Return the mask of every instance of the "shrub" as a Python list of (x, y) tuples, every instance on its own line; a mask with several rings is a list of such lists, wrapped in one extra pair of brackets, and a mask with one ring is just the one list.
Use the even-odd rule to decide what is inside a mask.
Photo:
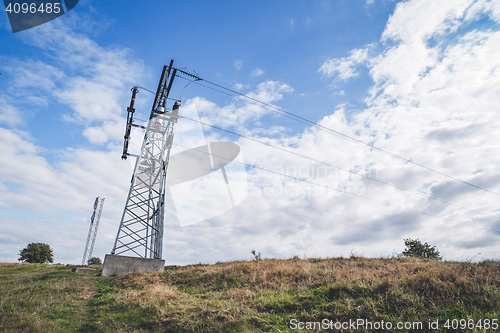
[(251, 252), (254, 257), (255, 260), (260, 260), (261, 258), (261, 254), (259, 251), (258, 255), (255, 250), (252, 250)]
[(100, 258), (96, 257), (89, 258), (87, 263), (90, 267), (90, 265), (102, 265), (102, 262)]
[(51, 247), (47, 244), (43, 243), (29, 243), (25, 248), (20, 251), (20, 256), (19, 261), (31, 263), (53, 263), (53, 251)]
[(414, 257), (430, 259), (434, 259), (441, 260), (442, 258), (439, 252), (434, 245), (433, 247), (427, 243), (422, 244), (419, 239), (411, 239), (409, 238), (404, 240), (406, 248), (401, 254), (401, 255), (409, 257)]

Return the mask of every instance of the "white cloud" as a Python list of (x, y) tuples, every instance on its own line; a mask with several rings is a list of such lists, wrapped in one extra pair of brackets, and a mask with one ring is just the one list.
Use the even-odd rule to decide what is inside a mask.
[(285, 83), (274, 81), (267, 81), (258, 85), (256, 92), (251, 92), (247, 94), (249, 96), (253, 98), (257, 99), (266, 103), (270, 103), (276, 101), (281, 100), (283, 97), (282, 93), (289, 93), (293, 92), (293, 88)]
[(116, 140), (122, 139), (123, 137), (124, 127), (122, 119), (117, 120), (119, 121), (108, 121), (104, 122), (101, 126), (88, 127), (82, 132), (83, 136), (87, 138), (90, 143), (97, 144), (103, 144), (107, 143), (110, 138)]
[[(338, 72), (338, 80), (356, 75), (353, 69), (360, 58), (370, 70), (370, 74), (374, 82), (366, 109), (350, 116), (349, 123), (350, 135), (440, 171), (479, 185), (498, 193), (500, 189), (500, 175), (493, 166), (500, 162), (491, 143), (500, 140), (500, 133), (495, 130), (500, 124), (496, 116), (499, 102), (500, 61), (498, 57), (500, 32), (488, 30), (474, 30), (455, 39), (449, 39), (450, 34), (467, 24), (470, 17), (478, 17), (482, 13), (490, 13), (490, 18), (495, 18), (494, 10), (483, 1), (452, 1), (440, 2), (415, 0), (399, 3), (380, 40), (386, 43), (390, 38), (394, 44), (378, 54), (356, 57), (354, 50), (350, 58), (328, 60), (320, 69), (328, 76)], [(500, 226), (495, 220), (485, 216), (438, 205), (431, 200), (416, 200), (404, 193), (399, 195), (405, 206), (466, 222), (477, 228), (436, 220), (436, 227), (420, 225), (411, 233), (415, 236), (426, 237), (444, 248), (447, 257), (459, 259), (458, 252), (465, 256), (472, 247), (482, 247), (481, 252), (493, 257), (496, 250), (492, 233), (480, 228), (485, 227), (499, 230)], [(335, 153), (336, 157), (346, 154), (355, 161), (355, 153), (365, 157), (366, 162), (359, 162), (362, 167), (369, 165), (369, 161), (377, 161), (375, 165), (384, 179), (434, 195), (491, 213), (498, 209), (493, 196), (407, 164), (400, 164), (381, 154), (354, 149), (351, 153)], [(381, 188), (376, 197), (386, 198), (392, 202), (399, 202), (398, 198), (388, 189)], [(437, 46), (430, 46), (426, 43), (432, 36), (437, 40)], [(395, 228), (404, 221), (396, 217), (393, 221)], [(393, 217), (389, 216), (379, 222), (389, 224)], [(445, 236), (452, 227), (453, 237)], [(352, 237), (354, 244), (355, 236), (346, 234), (345, 239)], [(469, 237), (475, 238), (475, 242), (468, 242)]]
[(390, 17), (385, 30), (382, 35), (382, 40), (392, 39), (403, 43), (420, 42), (429, 38), (434, 35), (440, 35), (449, 33), (455, 31), (461, 23), (466, 10), (475, 0), (463, 0), (449, 1), (433, 2), (426, 0), (413, 0), (415, 1), (400, 2), (396, 7), (394, 14)]
[(107, 198), (95, 253), (109, 251), (111, 241), (107, 237), (116, 232), (117, 225), (130, 178), (131, 167), (130, 163), (122, 162), (119, 158), (121, 152), (116, 148), (106, 152), (102, 152), (77, 149), (67, 149), (59, 151), (60, 162), (51, 165), (41, 154), (44, 149), (35, 145), (25, 133), (0, 128), (0, 152), (3, 157), (0, 161), (0, 184), (9, 181), (22, 185), (15, 193), (4, 186), (0, 186), (0, 198), (2, 213), (0, 224), (4, 238), (3, 243), (2, 257), (10, 261), (16, 260), (18, 251), (27, 244), (34, 241), (43, 241), (54, 247), (56, 261), (65, 262), (78, 262), (83, 250), (88, 221), (95, 196), (100, 195)]
[(241, 60), (236, 60), (233, 65), (236, 69), (238, 71), (242, 69), (243, 65), (243, 61)]
[(21, 35), (24, 41), (42, 49), (51, 56), (52, 63), (46, 63), (39, 60), (23, 59), (4, 59), (7, 64), (6, 71), (12, 73), (13, 80), (8, 92), (13, 97), (22, 97), (27, 110), (35, 110), (48, 105), (48, 101), (56, 99), (60, 104), (68, 106), (71, 112), (62, 113), (62, 119), (85, 127), (82, 133), (91, 143), (102, 144), (111, 140), (117, 142), (122, 140), (123, 134), (117, 130), (118, 124), (124, 121), (124, 104), (129, 97), (129, 87), (138, 84), (146, 78), (144, 66), (140, 60), (132, 61), (129, 49), (109, 48), (100, 47), (97, 43), (85, 36), (74, 32), (71, 28), (57, 20), (44, 25), (43, 31)]
[(24, 61), (14, 58), (0, 57), (0, 59), (4, 65), (3, 70), (6, 77), (13, 78), (8, 86), (2, 93), (0, 100), (2, 107), (0, 119), (2, 123), (11, 126), (15, 126), (23, 124), (25, 120), (31, 117), (41, 109), (48, 106), (50, 98), (56, 87), (56, 82), (60, 80), (63, 75), (63, 73), (55, 67), (45, 63), (28, 59)]
[(250, 76), (253, 78), (258, 77), (264, 74), (265, 72), (262, 70), (258, 68), (254, 69), (256, 70), (253, 70)]
[[(372, 47), (353, 50), (350, 56), (322, 69), (325, 75), (338, 75), (340, 80), (356, 75), (355, 66), (360, 63), (368, 67), (374, 83), (365, 109), (352, 114), (347, 105), (340, 106), (333, 114), (321, 119), (320, 124), (449, 174), (500, 193), (500, 174), (495, 167), (500, 161), (497, 153), (500, 136), (498, 119), (500, 62), (497, 58), (500, 31), (472, 31), (452, 40), (446, 38), (464, 22), (468, 7), (464, 6), (463, 15), (450, 9), (448, 2), (437, 9), (434, 2), (408, 1), (408, 7), (400, 5), (390, 20), (404, 26), (397, 28), (388, 24), (387, 31), (381, 38), (382, 44), (391, 35), (395, 42), (376, 54)], [(244, 140), (237, 140), (248, 163), (403, 207), (439, 216), (453, 221), (434, 218), (391, 206), (365, 200), (267, 173), (256, 169), (249, 171), (250, 195), (241, 206), (209, 222), (224, 227), (210, 229), (211, 235), (206, 239), (204, 229), (176, 230), (170, 238), (178, 241), (172, 251), (188, 258), (182, 251), (189, 243), (218, 242), (211, 250), (232, 248), (232, 253), (227, 260), (249, 253), (248, 243), (266, 256), (285, 257), (304, 253), (308, 256), (348, 255), (351, 251), (363, 255), (391, 255), (402, 251), (404, 237), (419, 238), (437, 246), (446, 259), (464, 260), (482, 252), (475, 259), (498, 258), (498, 236), (484, 228), (500, 229), (498, 218), (465, 210), (377, 183)], [(316, 128), (311, 128), (298, 135), (290, 136), (280, 129), (276, 135), (254, 131), (250, 133), (268, 143), (333, 164), (357, 173), (369, 175), (494, 215), (498, 208), (497, 197), (456, 182)], [(215, 113), (213, 121), (226, 126), (258, 120), (259, 111), (228, 106), (221, 107), (207, 100), (191, 101), (201, 105), (206, 118)], [(411, 21), (408, 12), (425, 13), (426, 9), (441, 13), (429, 18), (433, 30), (426, 27), (416, 32), (419, 38), (407, 35), (403, 17)], [(275, 82), (261, 85), (252, 95), (275, 102), (285, 96), (276, 89), (281, 85)], [(432, 36), (440, 36), (444, 42), (432, 47), (424, 41)], [(193, 255), (201, 250), (202, 245), (189, 248)], [(248, 111), (255, 113), (249, 118)]]
[(487, 14), (491, 20), (500, 21), (500, 3), (496, 1), (486, 0), (480, 0), (475, 2), (469, 7), (467, 12), (465, 16), (465, 21), (470, 21), (479, 19), (481, 14)]
[(2, 62), (6, 64), (7, 66), (4, 71), (11, 74), (13, 79), (7, 91), (11, 94), (25, 96), (26, 92), (30, 91), (31, 92), (40, 90), (44, 93), (50, 92), (56, 88), (56, 82), (64, 76), (63, 72), (54, 66), (40, 61), (29, 60), (25, 61), (3, 57)]
[(21, 124), (22, 120), (21, 113), (18, 108), (13, 105), (12, 104), (12, 103), (7, 101), (6, 97), (0, 97), (0, 124), (5, 124), (9, 126), (15, 126)]
[[(205, 99), (197, 97), (188, 101), (185, 106), (192, 105), (196, 105), (196, 109), (200, 114), (201, 119), (205, 122), (225, 127), (228, 126), (234, 126), (240, 131), (249, 133), (247, 121), (258, 121), (261, 117), (270, 112), (269, 110), (244, 99), (235, 98), (233, 102), (222, 107), (217, 106), (216, 104)], [(267, 81), (258, 85), (256, 90), (246, 94), (248, 96), (266, 103), (272, 103), (283, 99), (283, 93), (290, 93), (294, 90), (285, 83), (274, 81)]]
[(243, 91), (241, 90), (247, 89), (251, 86), (239, 83), (235, 83), (237, 84), (234, 84), (234, 88), (238, 91)]
[(336, 74), (336, 81), (346, 81), (348, 79), (359, 75), (355, 71), (356, 66), (365, 62), (368, 58), (368, 54), (370, 47), (369, 45), (367, 48), (361, 49), (356, 49), (351, 51), (351, 55), (349, 57), (339, 58), (341, 59), (335, 58), (329, 59), (325, 61), (318, 71), (323, 73), (326, 77), (330, 77)]
[[(0, 224), (2, 231), (2, 256), (4, 260), (15, 261), (19, 250), (31, 241), (44, 241), (53, 246), (56, 254), (55, 260), (63, 262), (77, 262), (83, 248), (88, 226), (88, 221), (95, 196), (100, 195), (107, 198), (95, 253), (109, 252), (113, 236), (116, 232), (126, 196), (132, 167), (131, 161), (121, 162), (121, 147), (109, 143), (112, 139), (120, 145), (123, 138), (125, 106), (130, 97), (129, 88), (145, 78), (145, 69), (140, 60), (133, 59), (127, 49), (103, 48), (85, 36), (76, 33), (67, 27), (55, 22), (44, 25), (44, 30), (23, 34), (21, 38), (43, 51), (47, 56), (45, 61), (30, 59), (2, 58), (5, 73), (13, 73), (5, 78), (12, 78), (0, 99), (0, 122), (8, 128), (0, 128), (0, 198), (2, 213)], [(57, 121), (52, 109), (46, 109), (49, 105), (58, 107), (60, 117), (59, 129), (63, 132), (66, 125), (62, 119), (74, 122), (91, 143), (101, 144), (108, 143), (103, 151), (69, 147), (48, 149), (37, 145), (37, 140), (27, 131), (33, 126), (41, 126), (31, 120), (37, 114), (49, 121)], [(59, 128), (55, 123), (51, 128)]]
[[(492, 2), (443, 2), (411, 0), (398, 5), (381, 38), (382, 51), (376, 53), (374, 47), (356, 48), (348, 57), (326, 61), (319, 71), (339, 82), (356, 75), (356, 65), (366, 65), (374, 83), (366, 100), (366, 108), (353, 113), (347, 105), (338, 106), (333, 113), (321, 119), (320, 124), (498, 193), (500, 188), (498, 143), (500, 139), (498, 112), (500, 101), (500, 32), (477, 28), (450, 40), (450, 33), (486, 14), (496, 20), (499, 5)], [(170, 263), (212, 262), (250, 257), (250, 250), (255, 249), (266, 257), (289, 257), (294, 255), (321, 256), (348, 255), (352, 252), (364, 255), (387, 255), (403, 251), (403, 237), (417, 237), (438, 247), (446, 259), (467, 259), (480, 252), (482, 256), (475, 259), (498, 258), (498, 237), (480, 227), (500, 229), (498, 220), (377, 183), (241, 139), (230, 138), (240, 145), (245, 162), (328, 186), (469, 224), (453, 223), (365, 200), (254, 169), (248, 171), (250, 193), (242, 205), (195, 228), (179, 228), (167, 217), (165, 237), (165, 259)], [(132, 164), (119, 160), (121, 145), (110, 145), (109, 140), (120, 135), (120, 105), (127, 105), (131, 77), (126, 75), (120, 85), (125, 51), (100, 48), (92, 40), (59, 52), (52, 37), (38, 42), (58, 59), (68, 56), (75, 59), (54, 67), (64, 75), (53, 75), (47, 83), (35, 76), (34, 82), (46, 85), (58, 102), (70, 106), (72, 120), (86, 122), (82, 132), (94, 143), (109, 143), (103, 151), (67, 148), (52, 152), (58, 158), (50, 163), (44, 151), (28, 133), (6, 128), (0, 129), (0, 201), (3, 209), (0, 221), (3, 260), (15, 260), (18, 251), (30, 241), (45, 241), (55, 246), (56, 261), (78, 262), (83, 248), (93, 201), (96, 195), (106, 196), (106, 200), (95, 252), (99, 256), (109, 252), (115, 235), (129, 184)], [(184, 102), (183, 109), (195, 105), (204, 121), (235, 129), (269, 143), (362, 174), (366, 174), (489, 213), (498, 210), (498, 198), (333, 135), (317, 128), (309, 128), (294, 136), (281, 126), (260, 128), (260, 122), (269, 110), (236, 99), (223, 106), (199, 96)], [(281, 102), (293, 89), (283, 82), (265, 81), (248, 95), (269, 103)], [(0, 102), (10, 106), (9, 126), (20, 126), (25, 105), (18, 106), (10, 95), (4, 95)], [(100, 58), (98, 52), (109, 52), (117, 66)], [(226, 135), (211, 133), (210, 140), (226, 139)], [(16, 192), (9, 188), (9, 182), (22, 185)], [(429, 46), (426, 40), (436, 37), (437, 45)], [(88, 102), (79, 94), (98, 98)], [(19, 87), (25, 86), (29, 80), (19, 80)], [(100, 75), (100, 70), (109, 70), (105, 77)], [(61, 41), (72, 38), (60, 35)], [(89, 54), (87, 47), (98, 51)], [(32, 98), (44, 98), (33, 93)]]

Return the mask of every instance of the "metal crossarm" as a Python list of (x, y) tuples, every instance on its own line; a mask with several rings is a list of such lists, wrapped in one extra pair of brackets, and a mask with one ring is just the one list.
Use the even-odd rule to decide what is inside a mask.
[[(140, 154), (137, 158), (129, 192), (112, 252), (113, 255), (125, 255), (130, 254), (144, 258), (150, 258), (161, 259), (162, 253), (165, 183), (169, 158), (174, 136), (173, 127), (177, 121), (180, 104), (176, 101), (172, 108), (172, 113), (166, 110), (167, 99), (177, 70), (172, 67), (174, 61), (170, 61), (170, 66), (164, 66), (148, 124), (146, 128)], [(128, 109), (129, 113), (125, 137), (123, 157), (134, 156), (127, 152), (128, 143), (130, 136), (130, 127), (134, 125), (131, 120), (137, 89), (133, 88), (131, 105)]]

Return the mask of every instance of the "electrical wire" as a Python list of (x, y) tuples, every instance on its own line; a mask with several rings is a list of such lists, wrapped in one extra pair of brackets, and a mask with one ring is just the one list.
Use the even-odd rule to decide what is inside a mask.
[[(403, 190), (407, 191), (435, 200), (464, 209), (478, 213), (483, 215), (496, 216), (473, 209), (457, 204), (448, 201), (437, 197), (427, 195), (417, 191), (406, 188), (402, 186), (379, 179), (359, 174), (335, 165), (284, 149), (246, 136), (241, 134), (199, 121), (183, 116), (179, 117), (190, 120), (215, 129), (271, 147), (322, 164), (371, 180)], [(304, 179), (287, 175), (260, 167), (255, 165), (234, 161), (252, 168), (254, 168), (313, 185), (322, 187), (353, 196), (376, 202), (409, 211), (451, 222), (464, 224), (477, 227), (477, 225), (445, 218), (432, 214), (397, 205), (387, 202), (367, 197), (357, 194), (348, 192), (328, 186), (309, 181)], [(205, 81), (209, 83), (247, 98), (261, 104), (278, 110), (285, 115), (291, 115), (298, 118), (290, 118), (296, 120), (302, 120), (324, 129), (330, 130), (324, 126), (311, 122), (304, 118), (297, 116), (272, 105), (242, 94), (208, 81)], [(194, 82), (210, 89), (214, 90), (232, 97), (239, 97), (228, 94), (216, 89), (200, 84), (199, 80), (190, 80), (183, 78), (191, 83)], [(331, 130), (331, 131), (384, 152), (386, 151), (367, 144), (361, 141)], [(488, 228), (480, 227), (480, 228), (498, 233), (500, 234), (500, 231)], [(227, 158), (201, 151), (200, 152), (228, 160)], [(466, 184), (476, 187), (475, 185), (456, 179)], [(178, 144), (174, 144), (185, 148), (189, 148)], [(151, 91), (141, 87), (137, 87), (149, 91)], [(405, 159), (399, 156), (393, 155), (399, 158)], [(480, 189), (490, 192), (490, 191), (477, 187)], [(450, 178), (455, 178), (442, 174)], [(392, 153), (386, 152), (392, 155)]]
[(191, 81), (185, 86), (184, 87), (181, 91), (179, 99), (179, 101), (182, 101), (182, 94), (187, 87), (188, 86), (192, 83), (197, 81)]
[[(326, 162), (317, 160), (273, 145), (247, 137), (238, 133), (234, 132), (215, 126), (183, 116), (181, 117), (218, 130), (250, 140), (261, 144), (293, 154), (327, 166), (335, 168), (355, 175), (361, 177), (403, 190), (434, 200), (450, 205), (471, 211), (479, 214), (498, 218), (498, 216), (471, 208), (442, 199), (441, 198), (425, 194), (390, 182), (356, 173), (349, 170)], [(181, 78), (190, 82), (189, 84), (195, 82), (200, 85), (207, 88), (232, 97), (241, 98), (238, 96), (234, 96), (214, 88), (204, 85), (199, 82), (201, 80), (191, 80), (178, 76)], [(294, 119), (286, 114), (282, 114), (287, 117)], [(306, 123), (305, 122), (298, 120), (302, 123)], [(273, 106), (268, 104), (265, 106)], [(257, 103), (251, 103), (255, 105)], [(239, 94), (245, 96), (245, 95)]]
[(195, 149), (197, 148), (190, 148), (180, 144), (173, 143), (173, 145), (199, 152), (210, 156), (219, 158), (224, 159), (228, 161), (237, 163), (243, 165), (247, 167), (258, 169), (266, 172), (271, 173), (302, 182), (321, 187), (345, 194), (364, 199), (382, 204), (387, 205), (411, 212), (417, 213), (439, 219), (456, 223), (477, 227), (500, 234), (500, 230), (491, 229), (475, 225), (470, 223), (459, 221), (420, 211), (410, 208), (393, 204), (392, 203), (379, 200), (354, 193), (349, 192), (329, 186), (317, 183), (301, 178), (291, 176), (278, 172), (267, 169), (259, 166), (237, 161), (221, 156), (210, 153), (206, 151)]
[(134, 88), (138, 88), (144, 90), (153, 94), (157, 94), (152, 91), (146, 88), (137, 86)]
[(273, 113), (277, 111), (283, 115), (289, 115), (291, 119), (298, 120), (302, 123), (306, 123), (312, 125), (321, 129), (338, 135), (344, 138), (369, 147), (404, 161), (438, 174), (486, 192), (499, 196), (500, 194), (476, 185), (446, 174), (411, 160), (365, 142), (330, 128), (317, 123), (288, 111), (282, 109), (278, 107), (241, 93), (231, 89), (210, 81), (204, 79), (200, 79), (192, 82), (194, 82), (203, 86), (199, 81), (203, 81), (207, 83), (215, 86), (247, 99), (254, 101), (269, 108), (274, 109)]
[(390, 186), (395, 188), (413, 193), (430, 199), (442, 202), (446, 204), (454, 206), (484, 215), (486, 215), (497, 218), (499, 216), (484, 212), (451, 202), (441, 198), (429, 195), (380, 179), (360, 174), (354, 172), (336, 165), (309, 157), (286, 149), (261, 141), (226, 129), (184, 116), (178, 116), (181, 118), (189, 120), (212, 128), (221, 131), (243, 138), (247, 140), (251, 141), (279, 150), (322, 164), (330, 167), (335, 168), (354, 175)]
[[(142, 89), (155, 95), (156, 95), (156, 93), (146, 88), (137, 86), (134, 88), (137, 88)], [(166, 98), (168, 99), (176, 101), (181, 101), (173, 98), (172, 98)]]
[[(220, 90), (214, 88), (203, 84), (200, 80), (190, 80), (180, 76), (177, 76), (180, 78), (188, 81), (192, 83), (194, 82), (199, 85), (211, 90), (215, 91), (228, 96), (230, 97), (237, 98), (241, 100), (245, 100), (243, 98), (239, 96), (235, 96)], [(302, 120), (297, 119), (286, 114), (280, 114), (283, 116), (291, 119), (298, 122), (302, 123), (306, 125), (309, 125), (309, 123), (301, 121)], [(261, 103), (258, 103), (251, 101), (246, 100), (244, 101), (253, 105), (258, 105)], [(275, 111), (269, 109), (268, 107), (264, 106), (265, 109), (275, 112)]]

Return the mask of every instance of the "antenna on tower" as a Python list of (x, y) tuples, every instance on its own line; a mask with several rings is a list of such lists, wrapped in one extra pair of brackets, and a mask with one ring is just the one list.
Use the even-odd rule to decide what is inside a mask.
[(98, 228), (101, 215), (105, 198), (96, 197), (94, 204), (94, 209), (91, 217), (89, 231), (85, 248), (82, 261), (82, 265), (87, 265), (89, 260), (92, 256), (94, 246)]

